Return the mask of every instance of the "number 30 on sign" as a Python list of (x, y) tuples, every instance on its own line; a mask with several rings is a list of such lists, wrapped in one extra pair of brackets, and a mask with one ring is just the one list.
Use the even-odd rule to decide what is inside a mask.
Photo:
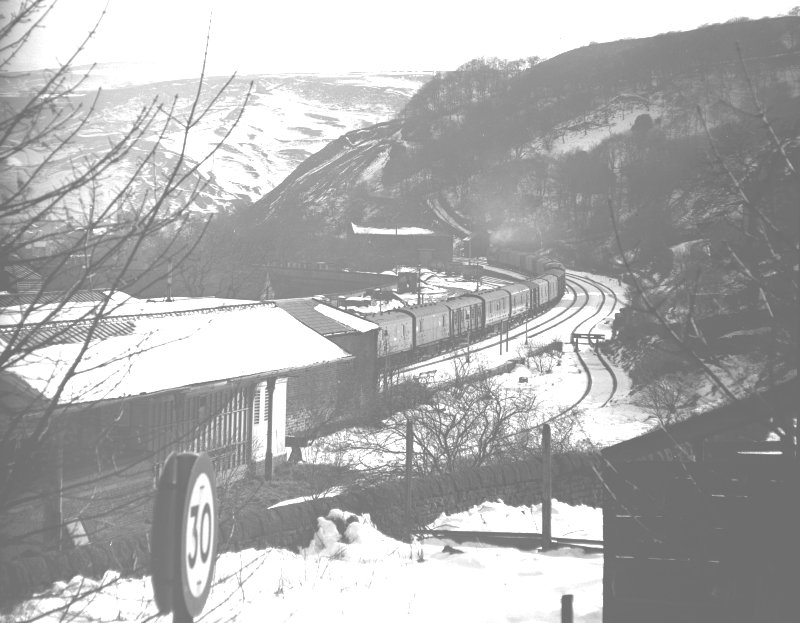
[(151, 568), (155, 600), (161, 614), (174, 612), (176, 621), (190, 620), (201, 613), (211, 588), (217, 551), (217, 509), (215, 480), (212, 463), (206, 454), (181, 453), (171, 455), (165, 464), (159, 483), (154, 510), (151, 546)]

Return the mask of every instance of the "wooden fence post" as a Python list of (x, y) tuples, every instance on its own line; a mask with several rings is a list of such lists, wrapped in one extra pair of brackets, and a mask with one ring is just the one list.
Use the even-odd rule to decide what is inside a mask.
[(63, 542), (64, 527), (63, 514), (63, 436), (60, 430), (56, 430), (48, 441), (50, 454), (46, 468), (47, 472), (47, 491), (44, 501), (43, 515), (44, 521), (44, 539), (46, 550), (60, 550)]
[(413, 455), (413, 421), (411, 417), (406, 415), (406, 445), (405, 468), (405, 480), (406, 524), (409, 535), (413, 528), (412, 523), (412, 493), (411, 482)]
[(542, 476), (543, 480), (542, 485), (542, 521), (543, 549), (547, 549), (551, 547), (552, 543), (551, 536), (551, 519), (552, 507), (551, 503), (552, 493), (551, 449), (551, 430), (549, 424), (544, 424), (542, 432), (542, 451), (543, 465)]
[(267, 482), (273, 480), (273, 444), (272, 440), (273, 436), (274, 395), (275, 385), (275, 378), (267, 380), (267, 386), (267, 445), (265, 454), (264, 477)]
[(573, 623), (573, 595), (569, 594), (561, 596), (561, 623)]

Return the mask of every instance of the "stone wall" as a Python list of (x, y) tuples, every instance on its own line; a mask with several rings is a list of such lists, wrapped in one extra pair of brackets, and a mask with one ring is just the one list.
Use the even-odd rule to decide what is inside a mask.
[[(338, 496), (318, 499), (271, 509), (248, 508), (240, 509), (232, 525), (222, 526), (220, 533), (226, 536), (220, 543), (220, 551), (236, 551), (247, 548), (280, 547), (295, 549), (309, 545), (317, 527), (317, 518), (336, 508), (358, 513), (369, 513), (376, 526), (384, 533), (399, 538), (406, 537), (409, 527), (405, 521), (405, 485), (401, 480), (369, 488), (350, 491)], [(412, 490), (412, 528), (427, 525), (442, 513), (461, 512), (485, 501), (501, 500), (512, 505), (527, 505), (541, 503), (541, 461), (533, 460), (467, 470), (455, 474), (414, 480)], [(52, 553), (0, 564), (0, 603), (21, 599), (58, 581), (68, 580), (76, 575), (99, 577), (107, 570), (114, 569), (133, 575), (148, 573), (149, 535), (141, 535), (76, 548), (69, 551)], [(553, 457), (553, 498), (569, 503), (600, 506), (602, 501), (602, 485), (594, 470), (601, 462), (596, 455), (569, 454)]]

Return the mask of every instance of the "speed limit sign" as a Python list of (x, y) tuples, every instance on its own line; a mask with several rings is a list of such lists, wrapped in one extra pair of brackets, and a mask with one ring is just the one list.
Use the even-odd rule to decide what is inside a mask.
[(173, 453), (167, 460), (160, 478), (154, 508), (151, 541), (151, 570), (155, 601), (161, 614), (174, 613), (174, 621), (190, 620), (201, 613), (211, 589), (217, 552), (217, 502), (213, 466), (207, 454)]
[(181, 552), (180, 550), (182, 588), (184, 603), (189, 614), (195, 616), (200, 614), (208, 596), (213, 578), (214, 567), (217, 545), (217, 528), (216, 524), (217, 508), (213, 466), (207, 454), (200, 454), (192, 467), (186, 487), (186, 493), (181, 521), (182, 527)]

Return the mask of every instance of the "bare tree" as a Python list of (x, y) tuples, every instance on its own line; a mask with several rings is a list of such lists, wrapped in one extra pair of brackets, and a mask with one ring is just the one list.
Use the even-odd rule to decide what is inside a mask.
[(523, 359), (526, 366), (535, 370), (540, 374), (548, 374), (552, 373), (553, 368), (560, 365), (561, 360), (562, 342), (555, 340), (549, 344), (532, 343), (522, 344), (518, 347), (518, 352)]
[(403, 472), (406, 459), (405, 448), (408, 419), (413, 423), (413, 472), (420, 475), (451, 473), (460, 469), (528, 458), (539, 454), (541, 447), (541, 425), (549, 422), (554, 429), (553, 448), (557, 452), (575, 448), (573, 435), (577, 413), (545, 410), (532, 391), (504, 388), (497, 378), (478, 366), (471, 365), (463, 358), (455, 358), (453, 379), (443, 387), (429, 388), (405, 409), (395, 411), (377, 427), (353, 429), (317, 441), (320, 457), (362, 472), (366, 481), (395, 477)]
[(667, 426), (681, 420), (681, 409), (685, 406), (684, 395), (685, 390), (679, 383), (671, 379), (663, 377), (654, 380), (646, 384), (637, 400), (637, 404), (650, 413), (649, 419), (655, 419), (660, 426)]
[[(190, 136), (235, 78), (231, 77), (209, 92), (204, 56), (194, 96), (183, 102), (177, 95), (169, 102), (154, 99), (142, 107), (103, 149), (89, 153), (79, 147), (81, 134), (91, 129), (104, 108), (102, 91), (87, 95), (86, 89), (93, 70), (75, 67), (75, 61), (102, 24), (102, 15), (72, 55), (54, 69), (23, 76), (32, 89), (20, 97), (0, 98), (0, 270), (5, 278), (6, 307), (0, 333), (0, 526), (19, 505), (48, 499), (54, 492), (36, 484), (48, 465), (63, 456), (63, 447), (75, 433), (61, 422), (79, 399), (65, 390), (102, 337), (101, 327), (119, 305), (118, 292), (135, 295), (162, 279), (169, 266), (180, 266), (202, 235), (202, 226), (192, 245), (165, 244), (152, 253), (152, 239), (179, 240), (192, 224), (192, 207), (207, 182), (199, 170), (227, 138), (241, 116), (249, 96), (249, 89), (234, 120), (202, 158), (193, 160), (186, 154)], [(0, 25), (0, 73), (12, 84), (21, 77), (11, 72), (14, 61), (53, 8), (55, 0), (24, 0)], [(16, 372), (55, 345), (70, 342), (69, 361), (53, 362), (55, 390), (47, 396), (32, 395), (19, 385)], [(121, 430), (111, 418), (91, 430), (98, 458)], [(6, 536), (0, 543), (0, 558), (42, 529), (39, 525), (23, 535)], [(151, 187), (142, 181), (155, 176), (158, 154), (169, 150), (170, 158)], [(114, 474), (130, 472), (136, 465), (118, 461), (112, 449), (110, 459)], [(24, 273), (42, 275), (22, 288), (17, 277)], [(124, 435), (141, 437), (146, 431), (126, 429)], [(91, 304), (76, 307), (77, 299)]]

